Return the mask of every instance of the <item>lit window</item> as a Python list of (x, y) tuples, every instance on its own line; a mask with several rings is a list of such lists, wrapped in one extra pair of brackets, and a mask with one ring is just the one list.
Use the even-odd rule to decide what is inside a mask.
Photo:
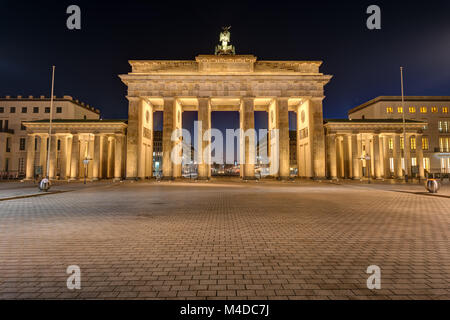
[(415, 137), (411, 137), (410, 140), (410, 149), (412, 150), (416, 150), (416, 139)]
[(422, 137), (422, 149), (424, 150), (428, 150), (429, 148), (429, 142), (428, 137)]
[(399, 114), (403, 113), (403, 107), (399, 107), (398, 106), (397, 111)]
[(441, 137), (439, 138), (440, 152), (449, 152), (449, 138), (445, 137)]
[(393, 145), (394, 143), (393, 138), (389, 138), (388, 142), (389, 146), (389, 150), (393, 150)]
[(386, 111), (388, 114), (392, 114), (393, 112), (393, 107), (388, 107), (387, 106)]
[(390, 170), (391, 174), (392, 173), (394, 172), (394, 158), (390, 157), (392, 158), (389, 158)]
[(436, 107), (432, 107), (431, 110), (432, 113), (437, 113), (438, 112), (438, 108)]
[(420, 112), (423, 113), (427, 113), (427, 107), (420, 107)]
[(423, 166), (425, 170), (429, 171), (430, 167), (430, 158), (423, 158)]
[(411, 164), (413, 167), (417, 166), (417, 158), (413, 157), (412, 159), (411, 157)]
[(403, 137), (400, 137), (400, 148), (403, 149), (404, 149), (404, 141)]
[(441, 119), (438, 123), (438, 129), (440, 133), (448, 133), (449, 131), (449, 121), (442, 121)]
[(442, 107), (442, 113), (447, 114), (448, 112), (448, 107)]
[(409, 107), (409, 113), (415, 113), (416, 112), (416, 108), (414, 107)]

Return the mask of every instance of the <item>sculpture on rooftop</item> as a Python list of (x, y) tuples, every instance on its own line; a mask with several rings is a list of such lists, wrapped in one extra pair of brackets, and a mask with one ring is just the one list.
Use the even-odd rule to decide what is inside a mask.
[(230, 32), (231, 26), (227, 26), (229, 27), (222, 27), (222, 31), (220, 34), (219, 40), (220, 44), (216, 46), (215, 51), (215, 55), (235, 55), (235, 49), (233, 45), (229, 44), (230, 42), (231, 33)]

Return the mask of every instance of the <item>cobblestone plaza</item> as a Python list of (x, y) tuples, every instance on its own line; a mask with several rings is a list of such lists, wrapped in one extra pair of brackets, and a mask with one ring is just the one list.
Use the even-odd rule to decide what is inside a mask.
[[(209, 182), (140, 182), (77, 184), (61, 184), (52, 189), (64, 192), (34, 197), (10, 199), (27, 193), (25, 186), (2, 183), (0, 187), (0, 274), (0, 299), (54, 298), (99, 299), (129, 298), (150, 299), (450, 299), (450, 247), (450, 189), (445, 185), (438, 195), (425, 194), (423, 186), (413, 185), (337, 183), (304, 181), (288, 182), (238, 182), (217, 180)], [(368, 290), (366, 284), (369, 275), (365, 271), (370, 264), (381, 267), (381, 290)], [(81, 290), (67, 289), (67, 268), (72, 264), (81, 268)]]

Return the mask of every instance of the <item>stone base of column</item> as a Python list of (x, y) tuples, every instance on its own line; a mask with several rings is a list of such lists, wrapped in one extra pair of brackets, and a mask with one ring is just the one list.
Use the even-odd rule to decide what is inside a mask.
[(68, 180), (69, 182), (73, 181), (77, 181), (80, 179), (76, 178), (69, 178)]
[[(114, 177), (113, 182), (118, 182), (122, 181), (122, 178), (115, 178)], [(99, 179), (95, 180), (92, 181), (98, 181)]]
[(322, 176), (320, 177), (312, 177), (312, 179), (313, 181), (326, 180), (326, 177)]
[(199, 176), (194, 180), (209, 181), (210, 179), (210, 177), (205, 177)]
[(97, 178), (92, 178), (92, 181), (99, 181), (101, 179)]

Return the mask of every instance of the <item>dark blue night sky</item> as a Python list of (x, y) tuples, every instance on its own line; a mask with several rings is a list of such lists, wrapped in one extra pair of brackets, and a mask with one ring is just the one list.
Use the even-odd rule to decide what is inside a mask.
[[(130, 70), (129, 59), (193, 59), (197, 54), (212, 54), (222, 25), (231, 25), (231, 39), (239, 54), (254, 54), (260, 59), (323, 60), (322, 72), (335, 76), (325, 88), (324, 118), (345, 118), (349, 109), (376, 96), (400, 94), (399, 67), (405, 66), (405, 95), (450, 95), (450, 2), (433, 0), (416, 3), (412, 1), (291, 1), (250, 2), (214, 1), (207, 2), (129, 1), (4, 1), (0, 1), (0, 95), (49, 95), (51, 65), (57, 65), (55, 93), (59, 96), (67, 94), (101, 109), (104, 118), (127, 118), (126, 88), (117, 76)], [(66, 7), (72, 4), (80, 5), (82, 12), (82, 31), (69, 31), (66, 27)], [(366, 28), (366, 8), (371, 4), (378, 4), (382, 11), (382, 30), (371, 31)], [(238, 113), (211, 115), (215, 127), (238, 126)], [(265, 116), (256, 114), (256, 126), (264, 126)], [(197, 116), (185, 114), (187, 126)]]

